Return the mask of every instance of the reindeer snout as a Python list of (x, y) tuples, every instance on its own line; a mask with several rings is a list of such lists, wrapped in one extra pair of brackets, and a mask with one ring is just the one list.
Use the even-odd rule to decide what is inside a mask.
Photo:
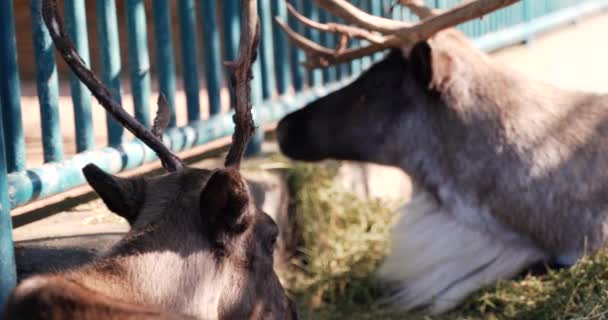
[(318, 148), (315, 148), (315, 139), (312, 139), (307, 119), (303, 119), (298, 112), (296, 112), (288, 115), (279, 122), (277, 129), (277, 139), (282, 153), (293, 159), (309, 161), (316, 161), (321, 159)]
[(297, 158), (298, 149), (302, 147), (302, 145), (306, 143), (305, 133), (304, 131), (303, 125), (298, 123), (297, 119), (293, 119), (293, 114), (290, 114), (281, 120), (278, 125), (277, 130), (277, 138), (280, 148), (283, 153), (289, 157), (293, 157)]
[(289, 137), (289, 124), (287, 120), (286, 122), (286, 118), (283, 118), (279, 123), (277, 127), (277, 131), (276, 131), (278, 143), (282, 150), (285, 142)]

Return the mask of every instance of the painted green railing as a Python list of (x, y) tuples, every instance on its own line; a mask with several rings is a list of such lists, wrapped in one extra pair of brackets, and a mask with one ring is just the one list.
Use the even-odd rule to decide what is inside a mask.
[[(2, 78), (0, 86), (0, 142), (0, 308), (16, 282), (10, 209), (65, 191), (84, 183), (80, 170), (85, 164), (94, 163), (112, 173), (137, 167), (156, 158), (152, 152), (137, 140), (125, 140), (123, 128), (111, 119), (107, 120), (108, 146), (97, 148), (95, 144), (90, 93), (76, 78), (70, 77), (75, 121), (77, 155), (65, 159), (59, 119), (58, 75), (52, 43), (39, 14), (41, 0), (31, 0), (31, 24), (18, 28), (31, 28), (35, 51), (37, 86), (39, 100), (45, 164), (35, 168), (27, 168), (22, 118), (18, 52), (16, 44), (13, 0), (1, 0), (0, 5), (0, 71)], [(177, 127), (174, 116), (164, 139), (172, 150), (178, 152), (232, 134), (231, 113), (221, 112), (220, 93), (226, 82), (222, 61), (235, 59), (239, 33), (239, 0), (179, 0), (177, 6), (181, 55), (176, 59), (172, 36), (171, 0), (127, 0), (117, 2), (124, 5), (128, 43), (128, 65), (136, 118), (148, 126), (151, 85), (150, 63), (157, 65), (159, 88), (167, 97), (172, 108), (187, 108), (188, 125)], [(307, 71), (302, 68), (303, 53), (290, 45), (272, 20), (275, 15), (288, 19), (284, 0), (259, 0), (262, 34), (260, 57), (254, 68), (253, 96), (256, 121), (260, 125), (278, 120), (285, 114), (334, 89), (358, 74), (381, 56), (380, 54), (323, 70)], [(463, 24), (460, 28), (475, 39), (482, 48), (488, 50), (527, 40), (540, 31), (608, 7), (608, 0), (526, 0), (476, 21)], [(111, 89), (117, 101), (121, 99), (121, 65), (116, 4), (114, 0), (64, 0), (64, 14), (69, 32), (84, 60), (89, 63), (86, 5), (95, 7), (102, 81)], [(306, 0), (292, 0), (295, 6), (309, 17), (323, 21), (335, 19)], [(354, 4), (375, 14), (387, 13), (391, 0), (355, 0)], [(288, 22), (295, 29), (328, 46), (335, 44), (336, 37), (304, 28), (289, 17)], [(182, 66), (182, 80), (187, 104), (183, 106), (175, 106), (176, 68)], [(199, 92), (201, 74), (208, 93), (209, 117), (202, 119)], [(156, 61), (150, 62), (147, 38), (149, 32), (154, 34)], [(448, 8), (460, 0), (428, 0), (429, 5)], [(404, 9), (391, 12), (395, 19), (415, 19)], [(153, 26), (146, 26), (146, 5), (152, 6)], [(261, 131), (248, 150), (254, 152), (260, 149)], [(199, 54), (203, 54), (203, 65), (197, 65)]]

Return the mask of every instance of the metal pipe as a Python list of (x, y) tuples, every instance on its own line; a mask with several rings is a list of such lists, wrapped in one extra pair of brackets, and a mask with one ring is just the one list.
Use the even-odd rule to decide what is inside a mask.
[(147, 42), (147, 32), (145, 8), (143, 0), (125, 0), (128, 41), (128, 53), (131, 88), (135, 112), (135, 118), (146, 127), (150, 127), (150, 119), (149, 102), (151, 89), (150, 88), (150, 65)]
[(45, 162), (58, 162), (63, 160), (63, 142), (60, 124), (58, 98), (59, 94), (57, 68), (55, 62), (54, 46), (52, 40), (40, 13), (42, 5), (42, 0), (31, 0), (30, 3), (32, 22), (32, 27), (33, 41), (35, 54), (37, 89), (40, 111), (44, 159)]
[(6, 148), (7, 168), (8, 172), (20, 171), (25, 169), (25, 148), (23, 127), (21, 113), (20, 94), (21, 96), (15, 32), (15, 23), (13, 13), (13, 0), (0, 1), (0, 43), (2, 43), (2, 48), (0, 51), (0, 69), (3, 79), (0, 83), (0, 103), (3, 107), (3, 114), (2, 121), (4, 125), (4, 133), (0, 130), (0, 135), (4, 134), (6, 144)]
[(221, 98), (220, 94), (222, 86), (222, 71), (221, 50), (219, 26), (216, 16), (217, 10), (215, 1), (201, 1), (201, 17), (205, 17), (202, 22), (203, 36), (203, 43), (205, 43), (204, 60), (205, 66), (206, 84), (208, 95), (209, 109), (210, 115), (218, 114), (221, 110)]
[(181, 38), (183, 74), (184, 87), (187, 101), (188, 122), (196, 121), (200, 119), (200, 108), (198, 63), (197, 59), (198, 53), (195, 30), (196, 18), (195, 4), (193, 0), (179, 0), (179, 10), (180, 32)]
[[(70, 80), (71, 90), (74, 112), (76, 151), (79, 152), (95, 149), (95, 144), (94, 129), (91, 110), (91, 96), (90, 92), (82, 82), (70, 71)], [(87, 28), (86, 5), (85, 0), (69, 0), (64, 2), (65, 12), (66, 27), (70, 37), (73, 41), (76, 49), (86, 65), (90, 65)]]
[[(96, 0), (97, 25), (100, 49), (101, 63), (101, 75), (102, 81), (108, 88), (112, 94), (113, 98), (121, 105), (121, 88), (120, 77), (121, 69), (120, 44), (118, 34), (118, 23), (116, 13), (115, 0)], [(108, 134), (108, 144), (112, 146), (121, 144), (123, 139), (124, 128), (110, 116), (106, 116), (106, 122)]]
[(173, 51), (172, 29), (171, 22), (171, 9), (170, 2), (165, 0), (153, 0), (154, 30), (156, 54), (156, 62), (158, 69), (159, 92), (165, 96), (169, 105), (171, 112), (169, 127), (176, 127), (175, 97), (176, 86), (175, 81), (175, 61)]

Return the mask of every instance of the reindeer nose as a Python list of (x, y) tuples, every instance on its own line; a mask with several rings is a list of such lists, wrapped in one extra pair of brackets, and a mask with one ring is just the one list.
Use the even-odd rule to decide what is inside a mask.
[(279, 122), (277, 129), (277, 138), (281, 151), (287, 156), (291, 158), (299, 159), (307, 153), (306, 150), (312, 141), (309, 141), (308, 135), (305, 123), (298, 117), (297, 112), (288, 115)]
[(279, 123), (277, 127), (276, 134), (277, 132), (277, 139), (280, 146), (287, 138), (288, 140), (288, 135), (289, 127), (288, 120), (287, 122), (285, 117)]
[(279, 123), (277, 129), (277, 139), (282, 153), (292, 159), (308, 161), (318, 161), (324, 158), (320, 148), (320, 137), (315, 129), (316, 124), (307, 112), (306, 108), (287, 115)]

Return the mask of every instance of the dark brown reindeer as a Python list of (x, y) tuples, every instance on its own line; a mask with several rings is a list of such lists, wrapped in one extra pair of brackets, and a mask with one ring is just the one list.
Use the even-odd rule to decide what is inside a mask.
[(109, 92), (83, 63), (65, 32), (54, 1), (48, 0), (44, 2), (42, 15), (57, 48), (74, 73), (84, 82), (103, 106), (120, 122), (156, 152), (169, 173), (159, 177), (149, 178), (123, 178), (107, 174), (92, 163), (83, 169), (84, 176), (109, 209), (130, 221), (131, 229), (107, 254), (91, 263), (71, 270), (28, 278), (15, 289), (6, 308), (4, 319), (296, 319), (295, 309), (286, 295), (273, 269), (273, 252), (278, 230), (272, 219), (254, 205), (251, 194), (238, 170), (243, 151), (254, 129), (250, 101), (251, 64), (255, 61), (259, 34), (256, 1), (243, 0), (243, 25), (238, 60), (230, 65), (234, 70), (236, 98), (235, 131), (231, 147), (226, 158), (225, 168), (214, 170), (186, 168), (178, 157), (171, 153), (161, 142), (162, 132), (169, 119), (169, 110), (163, 98), (159, 98), (159, 111), (152, 130), (147, 130), (113, 101)]
[(329, 158), (365, 161), (397, 166), (411, 176), (419, 191), (403, 212), (392, 234), (391, 251), (377, 273), (380, 278), (394, 284), (394, 290), (387, 290), (387, 300), (404, 309), (426, 307), (435, 314), (456, 307), (468, 294), (499, 279), (509, 278), (538, 263), (570, 266), (587, 253), (594, 253), (605, 243), (608, 212), (608, 96), (560, 89), (528, 78), (496, 62), (479, 50), (461, 32), (448, 28), (514, 2), (486, 0), (470, 1), (444, 11), (435, 11), (421, 5), (421, 1), (401, 0), (423, 19), (415, 24), (369, 15), (343, 0), (315, 0), (319, 5), (352, 25), (324, 24), (309, 20), (289, 10), (309, 27), (367, 40), (369, 44), (359, 48), (325, 48), (297, 34), (279, 21), (290, 38), (308, 53), (307, 66), (322, 67), (347, 61), (390, 48), (385, 59), (372, 66), (352, 83), (287, 116), (279, 123), (277, 136), (282, 151), (291, 158), (313, 161)]

